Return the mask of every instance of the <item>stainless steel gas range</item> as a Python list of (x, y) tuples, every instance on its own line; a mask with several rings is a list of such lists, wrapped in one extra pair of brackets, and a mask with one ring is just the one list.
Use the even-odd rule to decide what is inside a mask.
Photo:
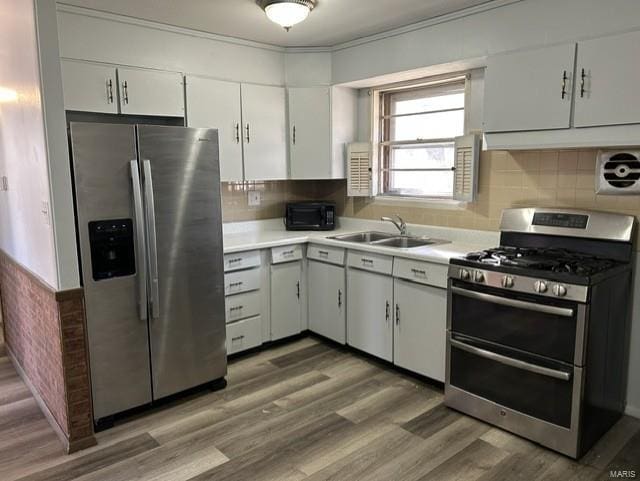
[(447, 362), (445, 390), (446, 405), (527, 438), (574, 458), (581, 457), (615, 422), (625, 409), (629, 330), (630, 326), (634, 217), (607, 213), (536, 208), (506, 209), (502, 215), (500, 247), (470, 254), (450, 262), (448, 287)]

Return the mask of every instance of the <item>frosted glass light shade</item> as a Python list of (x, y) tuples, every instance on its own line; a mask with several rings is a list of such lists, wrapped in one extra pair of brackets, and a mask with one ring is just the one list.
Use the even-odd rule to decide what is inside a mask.
[(306, 19), (310, 12), (310, 7), (301, 3), (287, 2), (281, 2), (268, 5), (265, 8), (266, 15), (270, 20), (288, 30), (294, 25), (301, 22)]

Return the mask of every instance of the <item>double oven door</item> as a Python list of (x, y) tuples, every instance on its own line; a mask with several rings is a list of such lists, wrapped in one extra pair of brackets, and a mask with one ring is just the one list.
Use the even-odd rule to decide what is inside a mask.
[(450, 278), (449, 287), (447, 349), (447, 364), (445, 398), (448, 405), (574, 457), (577, 453), (580, 415), (580, 402), (583, 383), (584, 347), (586, 323), (586, 306), (577, 302), (552, 299), (540, 296), (517, 293), (504, 289), (476, 285)]

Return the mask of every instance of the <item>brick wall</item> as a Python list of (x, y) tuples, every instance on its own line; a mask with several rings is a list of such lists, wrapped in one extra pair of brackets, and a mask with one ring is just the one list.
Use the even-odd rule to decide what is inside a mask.
[(72, 451), (96, 443), (93, 434), (89, 376), (86, 343), (84, 303), (81, 289), (57, 292), (32, 273), (17, 263), (5, 253), (0, 250), (0, 285), (6, 346), (18, 369), (40, 403), (46, 415), (61, 438), (67, 450)]

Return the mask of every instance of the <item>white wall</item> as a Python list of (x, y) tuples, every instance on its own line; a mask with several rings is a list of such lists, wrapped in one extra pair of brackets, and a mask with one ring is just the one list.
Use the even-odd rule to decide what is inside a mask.
[(331, 69), (331, 52), (302, 52), (300, 53), (285, 53), (285, 83), (289, 86), (326, 86), (331, 85), (332, 76)]
[(0, 174), (8, 177), (8, 191), (0, 191), (0, 247), (16, 260), (37, 275), (54, 288), (58, 286), (54, 238), (50, 213), (50, 196), (47, 154), (41, 93), (34, 6), (34, 0), (0, 0), (0, 86), (17, 92), (17, 101), (0, 103)]
[(491, 54), (541, 45), (566, 42), (639, 28), (640, 4), (637, 0), (526, 0), (491, 10), (441, 23), (442, 19), (429, 22), (433, 25), (405, 33), (346, 47), (340, 47), (332, 53), (333, 83), (345, 83), (382, 75), (467, 59), (481, 58)]
[[(58, 19), (61, 57), (182, 72), (228, 80), (280, 85), (284, 85), (284, 48), (260, 46), (251, 42), (240, 42), (230, 39), (226, 42), (222, 37), (181, 29), (160, 27), (151, 23), (107, 14), (83, 15), (71, 13), (79, 10), (59, 6)], [(86, 14), (92, 11), (81, 9)]]

